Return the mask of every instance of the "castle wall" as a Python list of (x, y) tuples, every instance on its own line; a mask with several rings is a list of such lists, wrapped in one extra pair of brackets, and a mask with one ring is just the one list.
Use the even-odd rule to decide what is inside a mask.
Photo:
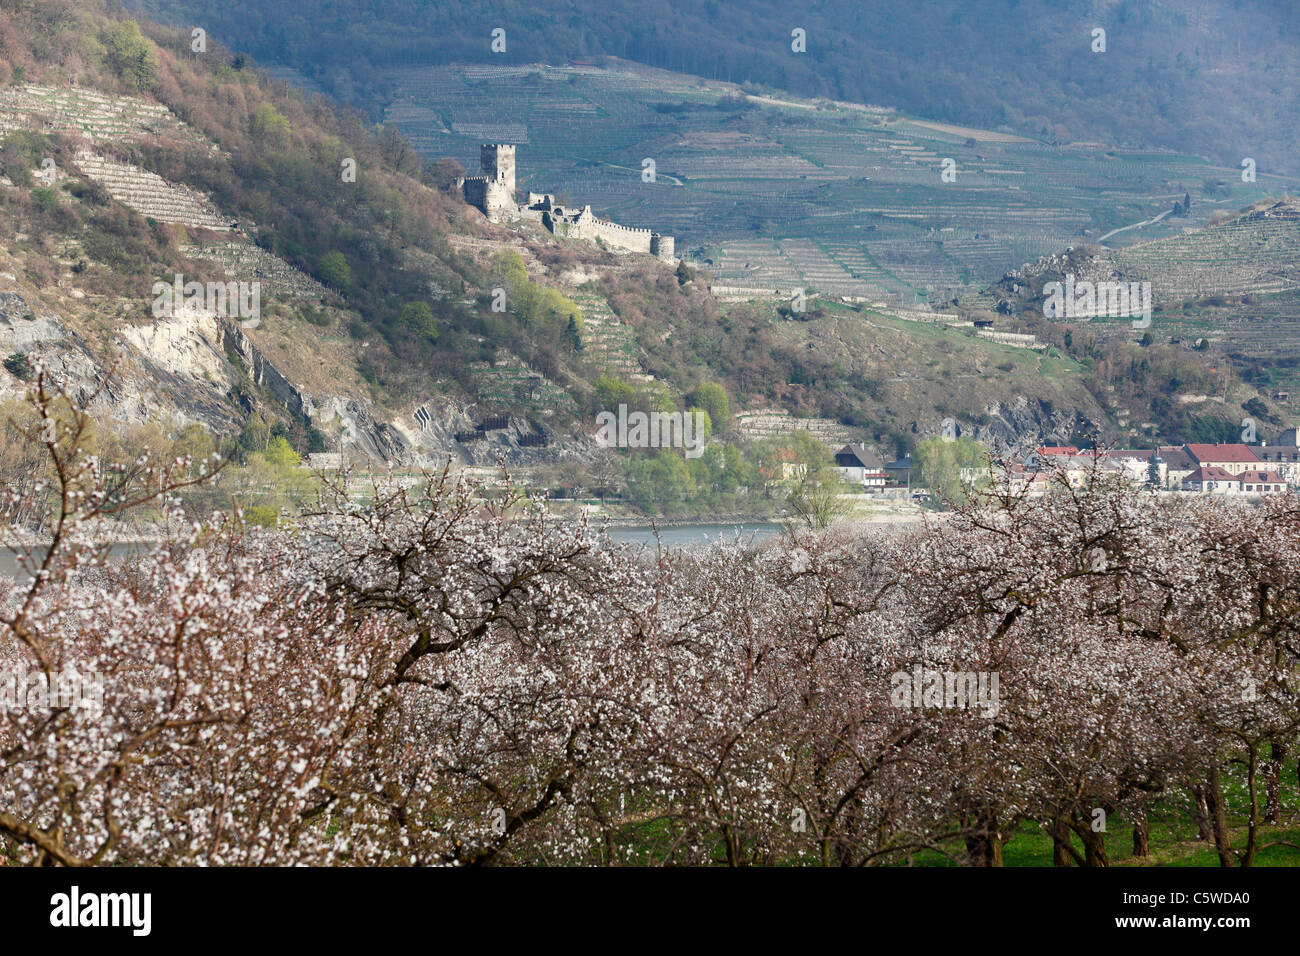
[(576, 224), (577, 230), (571, 227), (569, 235), (592, 240), (600, 239), (609, 245), (635, 252), (650, 254), (651, 230), (624, 226), (592, 216), (581, 216)]
[(487, 206), (487, 180), (483, 177), (466, 177), (463, 182), (462, 189), (466, 203), (475, 207), (486, 214)]

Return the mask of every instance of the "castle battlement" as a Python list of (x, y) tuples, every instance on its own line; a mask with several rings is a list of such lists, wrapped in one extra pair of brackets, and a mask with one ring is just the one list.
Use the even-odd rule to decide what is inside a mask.
[(593, 217), (594, 222), (598, 225), (608, 228), (625, 231), (629, 233), (651, 235), (652, 231), (646, 228), (625, 226), (614, 222), (597, 217)]
[(516, 182), (516, 146), (507, 144), (482, 144), (480, 150), (481, 175), (463, 179), (462, 188), (466, 202), (478, 208), (490, 221), (497, 222), (523, 219), (538, 221), (555, 235), (594, 242), (598, 240), (616, 248), (652, 255), (668, 260), (674, 259), (675, 243), (672, 236), (663, 236), (646, 228), (626, 226), (593, 215), (590, 204), (572, 212), (555, 202), (554, 194), (528, 192), (526, 202), (522, 205), (515, 200)]

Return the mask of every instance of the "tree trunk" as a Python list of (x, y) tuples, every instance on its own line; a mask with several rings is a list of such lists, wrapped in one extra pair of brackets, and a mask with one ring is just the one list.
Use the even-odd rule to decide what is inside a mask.
[(1150, 853), (1150, 834), (1149, 819), (1144, 805), (1139, 805), (1135, 811), (1133, 821), (1133, 857), (1138, 858), (1148, 858)]
[(1247, 768), (1249, 810), (1247, 843), (1244, 853), (1239, 856), (1239, 866), (1244, 867), (1253, 866), (1255, 855), (1258, 845), (1258, 833), (1260, 824), (1258, 790), (1259, 762), (1259, 743), (1252, 741), (1249, 746)]
[(1105, 867), (1109, 866), (1105, 845), (1105, 833), (1093, 831), (1091, 818), (1075, 818), (1068, 821), (1068, 826), (1080, 839), (1084, 847), (1084, 855), (1081, 862), (1076, 857), (1076, 862), (1085, 867)]
[(1212, 826), (1215, 843), (1221, 866), (1232, 867), (1235, 861), (1227, 826), (1226, 811), (1221, 786), (1219, 765), (1215, 762), (1208, 771), (1205, 792), (1205, 796)]
[(1085, 856), (1084, 861), (1084, 867), (1109, 867), (1105, 844), (1105, 833), (1092, 830), (1091, 821), (1085, 820), (1076, 830), (1079, 834), (1084, 845)]
[(1198, 833), (1198, 840), (1209, 842), (1213, 835), (1208, 804), (1204, 785), (1194, 785), (1189, 788), (1192, 794)]
[(1049, 832), (1053, 840), (1053, 867), (1068, 867), (1072, 865), (1073, 861), (1068, 849), (1070, 841), (1070, 835), (1069, 830), (1062, 816), (1058, 815), (1052, 819)]
[(1284, 763), (1288, 757), (1288, 749), (1286, 743), (1281, 738), (1273, 737), (1270, 741), (1270, 755), (1266, 770), (1266, 801), (1264, 818), (1267, 823), (1276, 825), (1280, 823), (1281, 776)]
[(1002, 836), (998, 829), (996, 812), (983, 811), (975, 818), (976, 832), (966, 837), (969, 865), (979, 867), (999, 867), (1003, 866), (1002, 849)]

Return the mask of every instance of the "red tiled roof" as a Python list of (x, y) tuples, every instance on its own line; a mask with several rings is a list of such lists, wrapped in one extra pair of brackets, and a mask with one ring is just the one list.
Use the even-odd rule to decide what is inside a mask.
[(1240, 479), (1222, 468), (1215, 466), (1202, 466), (1194, 471), (1184, 480), (1193, 483), (1210, 480), (1215, 481), (1229, 481), (1236, 482)]
[(1244, 463), (1254, 463), (1259, 461), (1258, 457), (1251, 447), (1240, 443), (1230, 444), (1195, 444), (1189, 443), (1185, 447), (1194, 460), (1202, 464), (1209, 462)]
[(1262, 470), (1245, 470), (1238, 476), (1241, 481), (1260, 482), (1282, 483), (1283, 479), (1276, 473), (1272, 471)]

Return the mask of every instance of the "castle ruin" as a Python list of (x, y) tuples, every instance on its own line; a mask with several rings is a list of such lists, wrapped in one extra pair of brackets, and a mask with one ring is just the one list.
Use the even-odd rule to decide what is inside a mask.
[(615, 248), (652, 255), (671, 262), (675, 257), (675, 238), (645, 229), (625, 226), (595, 216), (589, 204), (577, 209), (557, 205), (552, 194), (528, 193), (526, 203), (516, 202), (515, 145), (483, 144), (480, 151), (481, 176), (467, 177), (461, 182), (466, 203), (476, 207), (492, 222), (526, 220), (538, 222), (556, 236), (595, 242), (599, 240)]
[(476, 207), (492, 222), (510, 221), (520, 218), (518, 205), (515, 200), (516, 183), (515, 172), (515, 149), (514, 145), (482, 144), (480, 152), (481, 175), (477, 177), (468, 177), (463, 180), (462, 189), (466, 202)]

